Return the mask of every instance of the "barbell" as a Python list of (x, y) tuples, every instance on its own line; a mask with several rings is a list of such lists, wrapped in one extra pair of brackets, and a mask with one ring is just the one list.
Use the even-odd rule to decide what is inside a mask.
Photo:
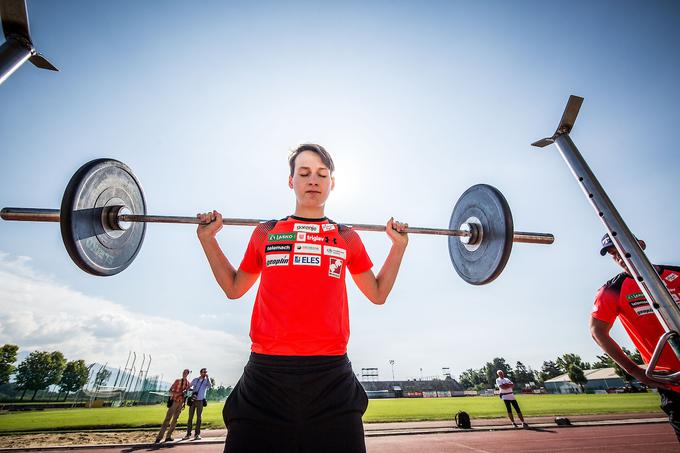
[[(165, 223), (198, 224), (202, 222), (196, 217), (149, 215), (141, 184), (130, 168), (122, 162), (112, 159), (95, 159), (85, 164), (73, 175), (64, 192), (60, 209), (46, 209), (5, 207), (0, 212), (1, 219), (12, 221), (59, 222), (64, 245), (74, 263), (87, 273), (98, 276), (112, 276), (126, 269), (136, 257), (144, 240), (147, 223)], [(490, 185), (478, 184), (467, 189), (456, 203), (450, 218), (449, 229), (408, 227), (406, 231), (411, 234), (447, 235), (450, 258), (457, 273), (468, 283), (478, 285), (489, 283), (499, 276), (507, 262), (514, 242), (552, 244), (555, 237), (551, 234), (514, 231), (512, 214), (505, 198), (500, 191)], [(257, 219), (223, 218), (223, 225), (255, 226), (267, 220)], [(343, 225), (358, 231), (385, 231), (385, 225), (347, 223)]]

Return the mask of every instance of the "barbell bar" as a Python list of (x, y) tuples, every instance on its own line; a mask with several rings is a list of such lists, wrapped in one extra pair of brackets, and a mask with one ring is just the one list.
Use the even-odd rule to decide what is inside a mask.
[[(60, 210), (53, 209), (7, 207), (0, 210), (0, 217), (7, 221), (60, 222)], [(197, 217), (157, 215), (143, 215), (118, 213), (116, 221), (121, 225), (127, 222), (187, 224), (203, 224)], [(417, 227), (409, 227), (404, 230), (411, 234), (419, 234), (461, 237), (470, 237), (474, 234), (466, 230)], [(513, 242), (522, 243), (544, 244), (548, 245), (554, 243), (554, 235), (548, 233), (526, 232), (515, 231), (513, 235)], [(223, 226), (256, 226), (269, 220), (261, 219), (231, 218), (223, 218)], [(386, 225), (349, 223), (343, 224), (357, 231), (386, 232)]]
[[(96, 159), (85, 164), (74, 174), (66, 188), (60, 209), (5, 207), (0, 212), (0, 218), (9, 221), (60, 222), (63, 242), (73, 261), (83, 270), (97, 276), (115, 275), (129, 266), (138, 253), (144, 238), (146, 223), (201, 224), (197, 217), (150, 215), (146, 213), (146, 204), (140, 183), (127, 165), (113, 159)], [(490, 283), (501, 273), (509, 257), (513, 242), (540, 244), (552, 244), (555, 237), (550, 233), (514, 232), (511, 212), (503, 195), (494, 187), (482, 183), (468, 189), (459, 199), (454, 208), (448, 229), (415, 227), (407, 227), (408, 234), (448, 235), (450, 256), (456, 272), (468, 283), (479, 285)], [(261, 219), (223, 218), (223, 224), (231, 226), (256, 226), (268, 220)], [(339, 225), (359, 231), (385, 232), (385, 225), (344, 223)]]

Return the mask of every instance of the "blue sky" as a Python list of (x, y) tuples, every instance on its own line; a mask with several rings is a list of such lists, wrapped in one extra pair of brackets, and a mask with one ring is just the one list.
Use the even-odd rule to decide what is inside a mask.
[[(586, 98), (571, 136), (633, 231), (647, 240), (650, 259), (678, 265), (680, 215), (677, 208), (679, 158), (674, 132), (680, 119), (679, 59), (680, 9), (675, 2), (510, 2), (178, 2), (126, 2), (28, 1), (34, 43), (61, 71), (56, 74), (25, 65), (1, 86), (0, 206), (58, 207), (68, 179), (79, 166), (92, 158), (111, 157), (127, 163), (142, 181), (150, 213), (188, 215), (215, 208), (231, 217), (280, 218), (292, 212), (295, 198), (287, 187), (287, 151), (301, 141), (325, 144), (336, 160), (336, 188), (327, 205), (327, 216), (341, 222), (382, 223), (392, 216), (418, 226), (446, 227), (455, 201), (468, 186), (483, 182), (499, 187), (511, 205), (517, 230), (553, 232), (558, 240), (552, 247), (516, 244), (505, 272), (491, 285), (473, 288), (459, 279), (450, 265), (445, 238), (413, 236), (392, 296), (384, 307), (372, 306), (348, 280), (352, 334), (348, 351), (355, 367), (378, 367), (382, 378), (390, 378), (389, 359), (395, 360), (396, 378), (438, 375), (444, 366), (455, 374), (499, 356), (537, 368), (546, 360), (570, 351), (592, 361), (599, 352), (586, 326), (595, 292), (617, 269), (596, 251), (603, 228), (554, 146), (538, 150), (528, 144), (553, 133), (570, 93)], [(129, 270), (113, 278), (93, 278), (72, 265), (62, 245), (57, 225), (0, 222), (0, 342), (16, 342), (26, 349), (61, 349), (69, 357), (123, 365), (129, 349), (152, 354), (156, 372), (171, 376), (186, 366), (196, 369), (207, 365), (225, 385), (236, 382), (249, 351), (248, 328), (255, 289), (238, 301), (226, 301), (214, 281), (190, 225), (149, 225), (143, 249)], [(233, 263), (240, 263), (251, 229), (225, 228), (218, 239)], [(366, 233), (361, 235), (376, 266), (385, 259), (389, 242), (382, 234)], [(617, 327), (616, 336), (628, 346), (625, 336)]]

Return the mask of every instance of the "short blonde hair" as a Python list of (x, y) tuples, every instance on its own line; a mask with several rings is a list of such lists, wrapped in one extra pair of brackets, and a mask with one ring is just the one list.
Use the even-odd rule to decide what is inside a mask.
[(289, 154), (288, 160), (290, 168), (290, 176), (294, 176), (295, 164), (295, 160), (299, 154), (305, 151), (311, 151), (317, 154), (332, 174), (335, 169), (334, 163), (330, 154), (324, 147), (318, 144), (308, 143), (300, 145)]

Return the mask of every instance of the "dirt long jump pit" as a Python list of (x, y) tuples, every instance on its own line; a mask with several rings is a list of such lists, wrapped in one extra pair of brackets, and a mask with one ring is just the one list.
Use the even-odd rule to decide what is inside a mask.
[[(659, 453), (680, 452), (680, 445), (670, 425), (662, 418), (629, 420), (603, 420), (596, 422), (586, 422), (567, 427), (559, 427), (552, 423), (536, 423), (529, 429), (515, 429), (500, 425), (481, 426), (470, 430), (462, 430), (433, 426), (429, 429), (415, 426), (404, 426), (400, 429), (383, 430), (367, 429), (366, 443), (368, 453), (403, 453), (466, 452), (493, 453), (520, 452), (524, 453), (541, 452), (594, 452), (603, 450), (626, 453), (638, 452)], [(171, 449), (176, 452), (218, 453), (224, 450), (224, 430), (219, 430), (197, 442), (187, 441), (156, 445), (149, 444), (149, 432), (138, 432), (133, 434), (141, 436), (140, 443), (129, 438), (129, 445), (43, 447), (1, 450), (6, 451), (96, 452), (127, 453), (142, 451), (161, 451)]]

